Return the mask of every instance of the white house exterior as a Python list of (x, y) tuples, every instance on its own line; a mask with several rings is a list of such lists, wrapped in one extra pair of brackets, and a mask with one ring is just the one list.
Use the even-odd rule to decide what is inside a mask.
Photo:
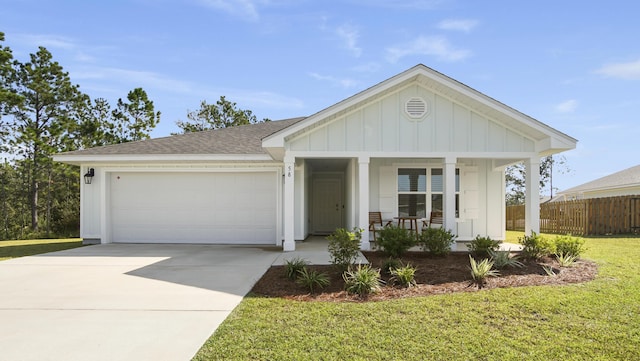
[[(431, 210), (443, 210), (445, 228), (454, 230), (460, 240), (467, 240), (481, 234), (500, 240), (505, 238), (505, 166), (525, 161), (528, 171), (526, 230), (539, 231), (538, 166), (541, 157), (575, 148), (575, 139), (423, 65), (418, 65), (309, 117), (292, 119), (115, 145), (59, 154), (54, 160), (80, 165), (82, 174), (94, 168), (92, 183), (81, 186), (81, 237), (103, 243), (118, 242), (223, 243), (279, 245), (286, 251), (295, 250), (295, 242), (313, 234), (325, 234), (338, 227), (368, 229), (368, 211), (381, 211), (385, 219), (400, 215), (428, 216)], [(368, 250), (370, 235), (364, 232), (361, 247)]]

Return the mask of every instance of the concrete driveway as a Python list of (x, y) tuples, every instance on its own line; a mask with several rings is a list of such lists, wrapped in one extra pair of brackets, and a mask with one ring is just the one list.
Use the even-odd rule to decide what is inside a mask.
[(0, 359), (5, 360), (189, 360), (268, 268), (283, 253), (278, 249), (240, 246), (198, 245), (165, 245), (110, 244), (92, 246), (5, 261), (0, 262)]

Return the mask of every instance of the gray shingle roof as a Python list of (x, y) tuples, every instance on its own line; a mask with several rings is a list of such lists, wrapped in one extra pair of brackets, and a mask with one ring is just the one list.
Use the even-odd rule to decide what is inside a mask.
[(640, 165), (635, 166), (592, 181), (583, 184), (558, 193), (560, 194), (564, 194), (589, 191), (596, 190), (616, 188), (640, 185)]
[(145, 155), (178, 154), (182, 155), (193, 154), (266, 154), (262, 146), (262, 139), (302, 120), (304, 117), (276, 121), (272, 121), (260, 123), (220, 129), (182, 134), (165, 137), (104, 146), (63, 153), (60, 155)]

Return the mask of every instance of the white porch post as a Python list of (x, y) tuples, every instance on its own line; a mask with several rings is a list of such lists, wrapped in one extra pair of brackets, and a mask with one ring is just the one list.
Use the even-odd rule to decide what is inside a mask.
[(525, 198), (525, 234), (530, 235), (532, 231), (538, 233), (540, 232), (540, 199), (539, 195), (540, 173), (539, 169), (540, 165), (540, 161), (539, 158), (531, 158), (525, 161), (525, 169), (526, 173), (525, 184), (526, 191)]
[(455, 209), (455, 195), (456, 191), (455, 186), (455, 180), (456, 158), (445, 158), (444, 163), (443, 178), (444, 176), (443, 182), (444, 186), (443, 193), (444, 197), (443, 201), (444, 211), (443, 209), (444, 221), (443, 227), (448, 230), (450, 230), (455, 234), (457, 234), (457, 229)]
[(283, 214), (284, 234), (283, 251), (295, 251), (294, 226), (295, 222), (294, 215), (294, 198), (295, 188), (294, 184), (295, 168), (295, 157), (285, 156), (284, 163), (284, 204), (283, 206), (284, 210)]
[(370, 157), (362, 156), (358, 158), (359, 169), (358, 167), (358, 189), (359, 191), (358, 196), (359, 203), (358, 210), (358, 227), (364, 230), (361, 240), (360, 249), (363, 250), (370, 250), (369, 233), (369, 220), (368, 216), (369, 208), (369, 169)]

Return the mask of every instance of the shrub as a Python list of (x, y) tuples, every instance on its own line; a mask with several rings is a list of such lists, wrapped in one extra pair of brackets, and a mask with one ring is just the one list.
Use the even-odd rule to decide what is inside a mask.
[(453, 234), (451, 230), (446, 230), (442, 228), (424, 228), (418, 239), (418, 244), (421, 246), (422, 250), (437, 256), (441, 256), (449, 254), (451, 251), (451, 245), (454, 243), (457, 236)]
[(398, 259), (394, 258), (390, 258), (386, 260), (385, 260), (382, 267), (382, 272), (386, 274), (391, 274), (391, 270), (398, 268), (402, 266), (402, 262)]
[(388, 226), (378, 232), (377, 242), (382, 251), (392, 257), (398, 258), (410, 248), (416, 244), (415, 236), (408, 230), (404, 228), (395, 226)]
[(488, 256), (490, 251), (495, 251), (499, 250), (500, 245), (503, 241), (493, 240), (489, 236), (483, 237), (477, 235), (467, 246), (469, 252), (476, 256)]
[(391, 269), (390, 273), (392, 276), (392, 282), (399, 284), (404, 287), (416, 286), (415, 275), (417, 268), (412, 266), (409, 263), (408, 265), (395, 268)]
[(507, 267), (514, 267), (521, 268), (525, 265), (519, 261), (517, 256), (512, 256), (510, 251), (496, 251), (490, 250), (489, 253), (495, 269), (501, 269)]
[(332, 264), (344, 271), (348, 269), (356, 260), (360, 249), (360, 243), (363, 230), (356, 227), (351, 232), (343, 228), (336, 229), (332, 234), (327, 237), (328, 241), (328, 250), (330, 254)]
[(350, 269), (342, 274), (345, 282), (345, 288), (348, 293), (352, 294), (356, 294), (363, 297), (380, 290), (383, 281), (380, 278), (380, 269), (372, 269), (370, 265), (358, 265), (357, 269)]
[(298, 277), (296, 281), (299, 284), (309, 289), (310, 293), (314, 293), (317, 289), (326, 287), (330, 282), (327, 274), (318, 272), (313, 270), (309, 271), (305, 266), (302, 270), (298, 271)]
[(285, 261), (285, 276), (293, 281), (298, 275), (299, 271), (305, 268), (308, 263), (306, 260), (299, 257), (294, 258), (289, 260), (289, 259)]
[(554, 253), (553, 243), (546, 238), (534, 232), (532, 232), (530, 236), (525, 235), (518, 240), (523, 246), (522, 254), (525, 258), (534, 259), (539, 259), (543, 257), (548, 256)]
[(473, 281), (478, 287), (478, 288), (482, 288), (486, 283), (487, 277), (494, 277), (499, 276), (499, 272), (493, 268), (493, 263), (488, 259), (483, 259), (482, 261), (478, 262), (469, 254), (470, 264), (470, 269)]
[(584, 250), (584, 239), (580, 237), (573, 237), (569, 235), (564, 236), (557, 236), (554, 241), (555, 247), (555, 256), (572, 256), (578, 259)]

